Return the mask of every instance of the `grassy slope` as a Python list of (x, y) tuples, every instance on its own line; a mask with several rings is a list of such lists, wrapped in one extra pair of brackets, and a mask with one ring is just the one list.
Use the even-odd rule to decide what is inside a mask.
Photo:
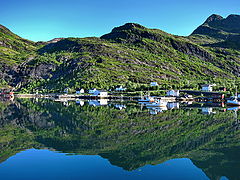
[(37, 48), (34, 46), (34, 42), (32, 42), (28, 40), (22, 38), (13, 33), (5, 27), (0, 25), (0, 56), (0, 61), (1, 63), (5, 63), (9, 65), (12, 65), (20, 63), (26, 60), (26, 59), (29, 55), (29, 53), (31, 53)]
[[(61, 89), (66, 87), (75, 88), (81, 86), (85, 88), (95, 87), (104, 88), (110, 88), (115, 85), (123, 84), (127, 86), (139, 83), (147, 84), (152, 81), (156, 81), (160, 84), (177, 84), (182, 82), (182, 87), (187, 80), (199, 82), (199, 79), (207, 81), (213, 79), (234, 78), (231, 67), (233, 63), (228, 63), (225, 54), (223, 58), (215, 55), (214, 49), (210, 49), (201, 47), (196, 44), (192, 45), (211, 55), (213, 59), (206, 61), (192, 55), (188, 55), (173, 48), (171, 42), (173, 41), (184, 46), (191, 44), (188, 39), (181, 37), (176, 37), (165, 33), (159, 30), (153, 30), (136, 28), (134, 31), (147, 32), (158, 39), (153, 39), (142, 37), (137, 37), (135, 43), (122, 40), (122, 42), (117, 42), (113, 40), (108, 40), (96, 38), (69, 38), (52, 45), (52, 46), (43, 48), (40, 52), (53, 55), (60, 66), (56, 70), (56, 74), (60, 71), (68, 70), (59, 78), (53, 77), (46, 86), (45, 81), (43, 86), (53, 89)], [(134, 34), (132, 29), (126, 33)], [(67, 61), (58, 61), (58, 59), (67, 59)], [(239, 58), (235, 62), (238, 67)], [(31, 84), (27, 89), (31, 88)]]
[(13, 33), (8, 29), (5, 27), (0, 25), (0, 88), (4, 88), (9, 87), (11, 79), (15, 78), (16, 77), (12, 77), (13, 71), (21, 64), (27, 61), (30, 57), (34, 57), (36, 53), (35, 52), (37, 48), (36, 47), (33, 42), (30, 41), (22, 38), (18, 36)]
[[(70, 38), (64, 39), (56, 43), (45, 45), (40, 47), (33, 43), (22, 39), (11, 33), (1, 32), (0, 37), (8, 45), (0, 46), (1, 61), (6, 64), (26, 62), (25, 69), (33, 69), (38, 67), (43, 64), (50, 65), (54, 65), (53, 70), (44, 77), (40, 76), (36, 78), (26, 75), (22, 78), (28, 83), (20, 89), (24, 92), (34, 91), (37, 89), (44, 91), (62, 91), (65, 87), (69, 87), (73, 89), (80, 87), (87, 88), (93, 87), (104, 88), (112, 88), (117, 85), (122, 84), (131, 88), (135, 88), (141, 84), (147, 84), (152, 81), (156, 81), (164, 87), (174, 88), (183, 87), (189, 85), (196, 86), (200, 83), (213, 81), (218, 83), (223, 83), (222, 79), (232, 79), (237, 78), (238, 72), (240, 65), (239, 51), (227, 49), (223, 51), (219, 48), (211, 48), (198, 45), (201, 37), (180, 37), (171, 35), (159, 30), (149, 29), (135, 24), (132, 28), (117, 29), (119, 37), (107, 38)], [(32, 55), (32, 59), (25, 60)]]

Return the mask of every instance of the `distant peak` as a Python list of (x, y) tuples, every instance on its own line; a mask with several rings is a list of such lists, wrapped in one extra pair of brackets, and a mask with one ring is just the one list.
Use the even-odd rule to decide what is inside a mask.
[(4, 26), (0, 24), (0, 29), (7, 30), (9, 31), (9, 29), (8, 29)]
[(135, 23), (127, 23), (122, 26), (123, 27), (135, 28), (133, 27), (141, 28), (145, 28), (145, 27), (139, 24)]
[(214, 21), (218, 21), (224, 19), (222, 16), (216, 14), (212, 14), (210, 17), (209, 16), (205, 22), (206, 23), (213, 22)]
[(234, 14), (229, 15), (226, 19), (233, 19), (240, 20), (240, 15)]
[(49, 41), (46, 42), (48, 43), (55, 43), (65, 38), (55, 38)]
[(127, 23), (123, 25), (118, 27), (116, 27), (111, 31), (114, 32), (123, 30), (127, 30), (135, 28), (147, 29), (145, 27), (139, 24), (135, 23)]
[(0, 24), (0, 30), (1, 32), (9, 34), (13, 34), (9, 29), (4, 26)]
[(127, 23), (123, 25), (118, 27), (113, 28), (111, 32), (102, 36), (101, 35), (101, 39), (105, 39), (110, 40), (108, 39), (115, 40), (118, 42), (126, 42), (126, 41), (130, 42), (134, 42), (138, 40), (142, 36), (142, 31), (148, 30), (147, 29), (147, 28), (139, 24), (135, 23)]

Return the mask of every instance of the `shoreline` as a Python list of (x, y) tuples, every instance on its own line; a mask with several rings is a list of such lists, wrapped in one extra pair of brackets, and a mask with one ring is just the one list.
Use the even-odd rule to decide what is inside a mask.
[[(136, 100), (141, 99), (141, 96), (122, 96), (110, 95), (102, 97), (101, 96), (85, 95), (67, 94), (15, 94), (14, 97), (19, 98), (39, 98), (56, 99), (90, 99), (88, 100), (95, 99), (119, 99), (132, 100)], [(166, 96), (156, 96), (155, 98), (160, 100), (169, 101), (195, 101), (195, 98), (176, 97)]]

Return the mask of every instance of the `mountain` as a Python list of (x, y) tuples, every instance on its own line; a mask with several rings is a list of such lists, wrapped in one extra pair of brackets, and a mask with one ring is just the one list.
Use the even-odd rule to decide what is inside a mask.
[(240, 32), (240, 15), (230, 15), (226, 18), (224, 18), (218, 15), (214, 14), (213, 14), (200, 26), (195, 30), (194, 30), (193, 34), (202, 34), (211, 36), (222, 39), (226, 39), (228, 35), (235, 34), (239, 34)]
[(15, 82), (15, 81), (17, 77), (18, 76), (16, 71), (18, 67), (19, 64), (26, 62), (31, 55), (36, 49), (35, 43), (31, 41), (22, 38), (13, 33), (8, 29), (0, 24), (0, 88), (2, 83), (2, 85), (10, 84), (8, 83), (10, 82)]
[[(114, 28), (111, 32), (100, 37), (78, 38), (57, 38), (47, 42), (32, 42), (19, 37), (1, 25), (0, 44), (0, 76), (1, 80), (0, 85), (5, 86), (9, 85), (22, 92), (34, 92), (37, 90), (41, 92), (59, 92), (68, 87), (73, 90), (80, 87), (85, 88), (93, 88), (91, 87), (111, 89), (119, 85), (123, 85), (129, 89), (147, 89), (150, 82), (155, 81), (159, 83), (161, 88), (165, 89), (174, 88), (197, 88), (200, 84), (213, 82), (225, 87), (227, 78), (229, 89), (239, 77), (240, 60), (239, 41), (235, 40), (238, 37), (239, 23), (238, 15), (231, 15), (225, 19), (217, 15), (212, 15), (207, 19), (205, 23), (198, 28), (188, 37), (183, 37), (172, 35), (157, 29), (150, 29), (135, 23), (127, 23), (121, 26)], [(205, 33), (204, 28), (210, 31)], [(220, 36), (224, 33), (227, 37)]]
[(239, 49), (240, 49), (240, 15), (233, 15), (235, 14), (230, 15), (226, 18), (223, 18), (223, 17), (219, 15), (213, 14), (200, 26), (195, 30), (193, 31), (192, 35), (200, 35), (207, 36), (209, 40), (209, 38), (213, 38), (215, 42), (216, 43), (212, 43), (208, 44), (209, 46), (216, 47)]

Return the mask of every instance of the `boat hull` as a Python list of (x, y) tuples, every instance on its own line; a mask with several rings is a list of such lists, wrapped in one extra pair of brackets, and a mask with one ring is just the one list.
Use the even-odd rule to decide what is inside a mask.
[(150, 107), (165, 107), (166, 105), (161, 104), (151, 105), (149, 104), (145, 106)]
[(227, 103), (228, 106), (240, 106), (240, 104), (239, 103), (235, 104), (237, 103)]
[(227, 103), (225, 103), (229, 106), (240, 106), (240, 102), (236, 101), (227, 101)]
[(146, 102), (144, 103), (150, 102), (154, 102), (154, 99), (138, 99), (138, 102)]

